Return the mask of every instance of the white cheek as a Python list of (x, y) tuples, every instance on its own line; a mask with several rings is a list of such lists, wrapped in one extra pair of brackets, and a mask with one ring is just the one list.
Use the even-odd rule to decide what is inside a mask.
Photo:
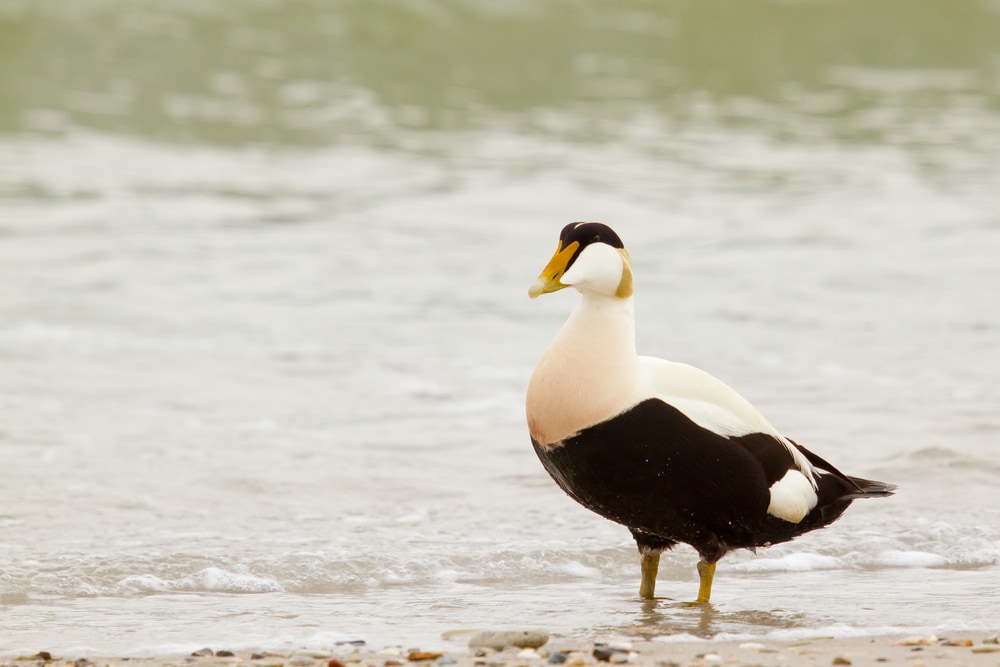
[(603, 243), (598, 243), (588, 246), (582, 251), (573, 264), (563, 275), (560, 280), (563, 284), (576, 287), (588, 287), (595, 290), (610, 293), (614, 293), (620, 283), (623, 269), (622, 258), (618, 250)]
[(818, 500), (815, 490), (809, 480), (797, 469), (790, 469), (782, 479), (774, 483), (770, 488), (771, 503), (766, 511), (773, 516), (794, 523), (800, 522), (817, 504)]

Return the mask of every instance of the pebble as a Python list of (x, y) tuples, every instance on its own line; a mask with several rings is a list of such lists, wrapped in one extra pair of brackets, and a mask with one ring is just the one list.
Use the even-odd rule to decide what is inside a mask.
[(523, 630), (521, 631), (482, 631), (475, 634), (469, 639), (468, 646), (472, 648), (485, 647), (500, 650), (510, 646), (521, 648), (539, 648), (549, 641), (549, 636), (548, 632), (537, 630)]
[(209, 648), (204, 648), (199, 650), (198, 650), (191, 653), (191, 656), (198, 657), (206, 657), (214, 655), (214, 651)]
[(718, 654), (714, 653), (704, 654), (703, 659), (705, 665), (722, 665), (724, 661), (722, 657)]
[(518, 653), (516, 657), (520, 659), (536, 659), (540, 657), (536, 650), (533, 648), (528, 647), (523, 649)]
[(991, 653), (1000, 652), (1000, 646), (992, 645), (984, 645), (978, 646), (972, 648), (971, 652), (979, 654), (980, 653)]
[(739, 649), (752, 650), (762, 650), (766, 648), (764, 644), (755, 642), (748, 642), (739, 645)]
[(631, 651), (633, 647), (632, 643), (626, 640), (618, 639), (619, 640), (601, 641), (595, 642), (595, 646), (603, 646), (612, 649), (623, 651)]
[(416, 649), (408, 651), (407, 660), (413, 662), (428, 661), (435, 660), (442, 657), (443, 653), (439, 652), (423, 651)]
[(895, 646), (934, 646), (938, 644), (938, 639), (935, 635), (930, 634), (928, 635), (912, 636), (901, 639), (894, 643)]
[(336, 658), (332, 658), (327, 661), (327, 667), (346, 667), (344, 663), (340, 660)]
[(850, 660), (841, 656), (837, 656), (833, 658), (832, 663), (834, 665), (851, 665), (852, 663)]
[(622, 651), (604, 646), (598, 646), (594, 648), (592, 653), (593, 657), (599, 661), (609, 662), (612, 656)]
[(443, 655), (434, 662), (438, 665), (452, 665), (458, 662), (452, 657), (448, 655)]
[(983, 644), (1000, 644), (1000, 635), (994, 635), (983, 640)]
[(235, 655), (232, 651), (226, 650), (220, 650), (215, 653), (215, 657), (235, 657)]
[(941, 646), (950, 646), (969, 647), (973, 646), (973, 641), (969, 639), (958, 639), (956, 640), (945, 640), (941, 642)]
[(566, 662), (568, 657), (565, 653), (559, 652), (551, 652), (548, 658), (548, 663), (553, 664), (561, 664)]

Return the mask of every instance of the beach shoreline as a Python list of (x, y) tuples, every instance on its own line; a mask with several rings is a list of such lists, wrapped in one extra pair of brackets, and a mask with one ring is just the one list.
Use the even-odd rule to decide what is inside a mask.
[(922, 635), (886, 635), (841, 638), (825, 637), (780, 640), (764, 637), (759, 639), (683, 640), (571, 639), (553, 637), (537, 648), (509, 646), (501, 650), (469, 647), (465, 642), (448, 641), (454, 648), (425, 650), (420, 647), (397, 646), (373, 647), (360, 641), (343, 643), (323, 649), (281, 652), (239, 650), (206, 647), (193, 653), (137, 657), (109, 657), (51, 654), (43, 650), (34, 655), (0, 656), (1, 667), (180, 667), (232, 667), (239, 664), (249, 667), (401, 667), (408, 665), (434, 667), (535, 667), (554, 665), (573, 666), (627, 664), (655, 667), (708, 667), (723, 665), (771, 667), (786, 665), (905, 665), (909, 667), (980, 667), (1000, 665), (1000, 640), (995, 632), (957, 632), (948, 636)]

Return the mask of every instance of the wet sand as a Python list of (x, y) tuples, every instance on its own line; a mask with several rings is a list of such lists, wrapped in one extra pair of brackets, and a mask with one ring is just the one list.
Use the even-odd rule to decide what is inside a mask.
[(770, 667), (788, 665), (870, 665), (881, 664), (911, 667), (1000, 666), (1000, 644), (996, 633), (962, 633), (942, 637), (930, 635), (835, 638), (830, 637), (784, 641), (771, 640), (681, 641), (633, 641), (608, 639), (566, 640), (554, 637), (537, 649), (513, 647), (497, 650), (467, 647), (464, 642), (452, 648), (434, 650), (400, 646), (371, 647), (359, 642), (342, 644), (319, 650), (280, 652), (227, 651), (222, 647), (203, 649), (192, 654), (133, 658), (128, 657), (62, 656), (42, 652), (32, 655), (1, 657), (2, 667), (107, 667), (125, 665), (132, 667), (228, 667), (245, 664), (249, 667), (401, 667), (407, 665), (425, 665), (429, 667), (530, 667), (561, 664), (570, 667), (593, 665), (629, 664), (660, 667), (708, 667), (726, 665)]

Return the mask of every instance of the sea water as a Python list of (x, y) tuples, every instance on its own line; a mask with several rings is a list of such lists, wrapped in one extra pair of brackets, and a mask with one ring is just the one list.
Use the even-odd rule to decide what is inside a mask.
[[(53, 3), (3, 1), (0, 14), (0, 653), (147, 655), (202, 648), (318, 648), (345, 640), (432, 647), (454, 629), (540, 627), (565, 637), (793, 636), (1000, 628), (1000, 84), (1000, 11), (987, 3), (958, 2), (932, 9), (899, 2), (883, 17), (836, 3), (646, 4), (441, 2)], [(554, 250), (560, 228), (575, 219), (613, 224), (632, 253), (640, 352), (699, 365), (739, 390), (781, 430), (850, 474), (899, 484), (892, 499), (857, 502), (833, 527), (772, 548), (730, 554), (719, 564), (711, 608), (686, 607), (696, 592), (695, 552), (684, 545), (663, 557), (655, 603), (638, 599), (638, 557), (627, 530), (589, 513), (559, 491), (533, 456), (522, 403), (532, 367), (577, 300), (570, 290), (530, 302), (525, 292)]]

